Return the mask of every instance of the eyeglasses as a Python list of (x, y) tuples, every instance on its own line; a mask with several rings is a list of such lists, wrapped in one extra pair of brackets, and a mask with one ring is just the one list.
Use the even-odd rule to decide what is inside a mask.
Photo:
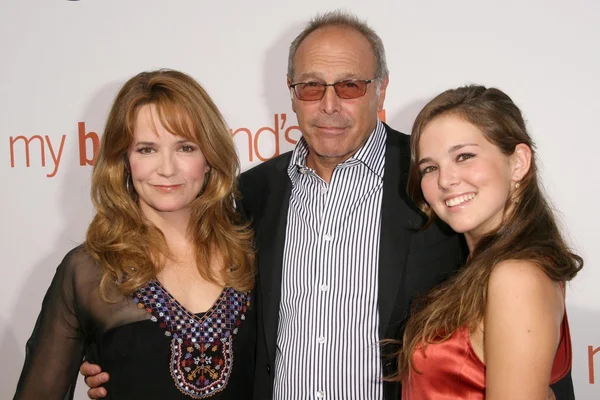
[(364, 96), (366, 92), (368, 84), (376, 80), (376, 78), (368, 80), (360, 80), (356, 79), (344, 80), (332, 83), (328, 83), (314, 82), (316, 81), (294, 83), (290, 84), (290, 88), (292, 88), (297, 98), (303, 101), (315, 101), (320, 100), (323, 98), (328, 86), (333, 86), (336, 94), (342, 99), (352, 99)]

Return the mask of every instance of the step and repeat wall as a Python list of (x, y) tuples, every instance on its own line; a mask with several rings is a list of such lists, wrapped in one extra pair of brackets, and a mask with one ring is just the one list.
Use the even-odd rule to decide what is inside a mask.
[[(469, 83), (500, 87), (522, 108), (537, 146), (544, 184), (571, 245), (585, 258), (585, 268), (568, 288), (567, 305), (573, 341), (573, 378), (578, 399), (600, 399), (600, 217), (597, 203), (600, 198), (600, 181), (597, 162), (600, 152), (600, 3), (594, 0), (539, 0), (498, 2), (474, 0), (437, 1), (379, 0), (228, 1), (88, 0), (0, 0), (0, 8), (0, 232), (0, 399), (12, 398), (24, 358), (26, 340), (31, 333), (44, 294), (60, 260), (68, 250), (82, 242), (93, 211), (89, 197), (91, 169), (109, 107), (118, 89), (127, 79), (141, 71), (167, 67), (190, 73), (207, 89), (223, 113), (234, 136), (244, 170), (293, 148), (300, 135), (286, 85), (287, 52), (289, 44), (313, 14), (338, 8), (354, 12), (368, 21), (382, 37), (387, 50), (390, 78), (383, 119), (394, 128), (408, 133), (416, 114), (429, 99), (445, 89)], [(75, 398), (86, 399), (85, 388), (80, 380)]]

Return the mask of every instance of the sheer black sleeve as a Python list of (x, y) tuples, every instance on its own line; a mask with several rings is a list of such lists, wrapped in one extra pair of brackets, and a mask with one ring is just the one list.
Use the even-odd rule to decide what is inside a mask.
[(78, 304), (75, 281), (78, 270), (87, 269), (81, 263), (90, 263), (90, 258), (81, 247), (75, 249), (68, 253), (58, 268), (43, 301), (41, 311), (38, 317), (33, 332), (26, 345), (26, 356), (24, 366), (17, 387), (14, 399), (24, 400), (41, 399), (55, 400), (72, 399), (79, 367), (84, 356), (85, 337), (82, 327), (86, 319)]

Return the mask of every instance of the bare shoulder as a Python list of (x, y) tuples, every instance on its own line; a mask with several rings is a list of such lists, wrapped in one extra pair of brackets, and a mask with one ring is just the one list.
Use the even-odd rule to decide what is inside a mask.
[(550, 279), (542, 269), (536, 263), (526, 260), (504, 260), (497, 264), (492, 271), (490, 277), (490, 287), (496, 287), (503, 290), (547, 290), (553, 292), (557, 291), (560, 295), (560, 284)]
[(525, 260), (506, 260), (497, 264), (491, 273), (488, 285), (488, 301), (506, 305), (512, 303), (526, 308), (528, 304), (536, 308), (540, 307), (549, 311), (554, 310), (558, 311), (561, 317), (564, 309), (564, 300), (560, 282), (552, 281), (539, 266), (533, 262)]

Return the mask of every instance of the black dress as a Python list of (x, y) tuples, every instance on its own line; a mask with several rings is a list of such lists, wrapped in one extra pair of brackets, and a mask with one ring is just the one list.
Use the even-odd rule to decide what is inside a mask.
[(122, 298), (115, 287), (110, 287), (111, 297), (120, 300), (109, 304), (100, 298), (99, 289), (100, 269), (81, 245), (69, 252), (58, 268), (44, 301), (32, 335), (27, 344), (26, 359), (14, 399), (37, 399), (60, 400), (72, 398), (79, 367), (84, 357), (110, 374), (110, 380), (105, 386), (108, 392), (107, 399), (201, 399), (222, 400), (251, 398), (253, 378), (256, 323), (252, 293), (225, 288), (213, 306), (206, 313), (192, 314), (181, 305), (155, 279), (136, 291), (132, 298)]

